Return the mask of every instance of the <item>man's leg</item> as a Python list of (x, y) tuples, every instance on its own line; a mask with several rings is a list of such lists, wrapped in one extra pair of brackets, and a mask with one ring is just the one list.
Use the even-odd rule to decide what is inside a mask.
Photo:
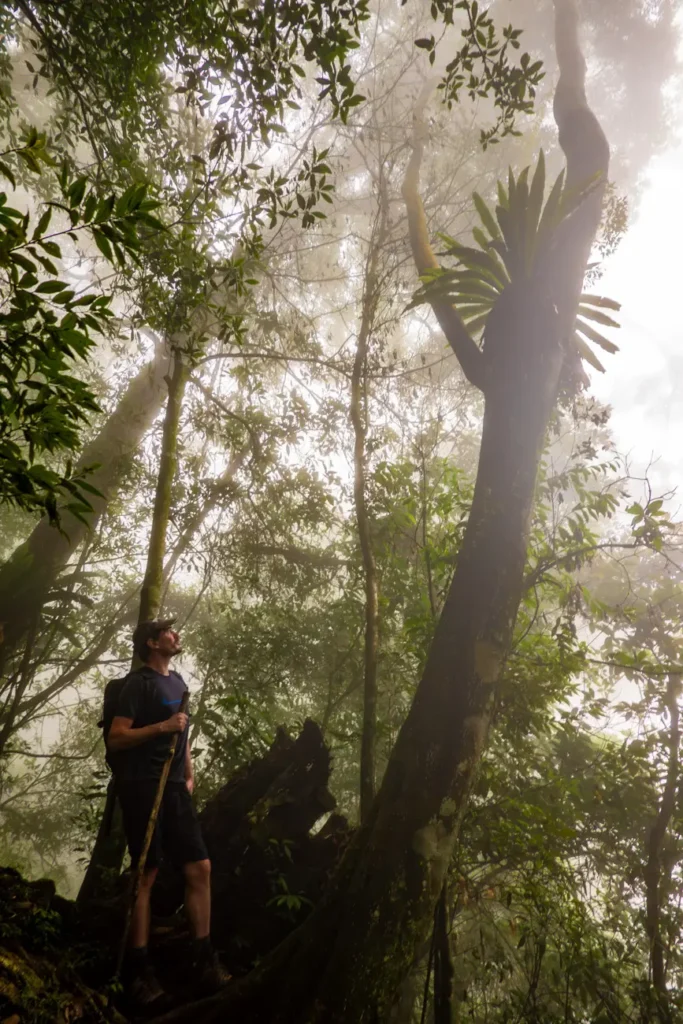
[(206, 994), (217, 990), (229, 980), (230, 975), (221, 964), (212, 948), (210, 937), (211, 897), (211, 865), (191, 797), (184, 783), (171, 782), (168, 787), (168, 798), (165, 807), (165, 817), (167, 852), (173, 862), (182, 867), (185, 879), (185, 908), (193, 938), (192, 947), (192, 970), (199, 990)]
[(148, 944), (149, 938), (151, 915), (151, 890), (157, 876), (158, 868), (153, 867), (145, 870), (140, 880), (138, 893), (131, 920), (128, 945), (131, 950), (146, 948)]
[[(164, 993), (149, 962), (147, 948), (150, 930), (151, 908), (151, 891), (156, 878), (159, 859), (160, 831), (157, 826), (148, 855), (148, 866), (140, 879), (137, 897), (132, 913), (123, 976), (127, 991), (134, 1004), (140, 1007), (148, 1007), (160, 1000)], [(123, 784), (120, 793), (124, 824), (132, 861), (135, 865), (142, 849), (148, 822), (156, 791), (156, 783), (152, 780), (146, 784)], [(130, 869), (135, 872), (134, 866)]]
[(198, 988), (202, 993), (209, 994), (218, 990), (230, 980), (230, 974), (222, 965), (212, 948), (210, 937), (210, 883), (211, 867), (209, 858), (187, 862), (183, 868), (186, 883), (185, 898), (185, 907), (193, 938), (192, 962)]
[(183, 869), (185, 878), (185, 907), (193, 938), (198, 940), (207, 938), (210, 933), (210, 914), (211, 904), (210, 885), (211, 867), (209, 859), (203, 859), (185, 864)]

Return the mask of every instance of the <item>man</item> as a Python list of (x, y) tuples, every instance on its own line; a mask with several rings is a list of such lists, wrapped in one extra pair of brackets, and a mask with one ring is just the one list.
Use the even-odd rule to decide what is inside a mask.
[(139, 623), (133, 635), (134, 650), (143, 667), (127, 676), (107, 739), (108, 751), (116, 755), (117, 789), (133, 868), (137, 866), (160, 777), (174, 733), (179, 736), (131, 921), (125, 976), (131, 997), (139, 1006), (148, 1006), (165, 995), (146, 956), (150, 926), (150, 898), (162, 853), (185, 874), (185, 908), (193, 937), (193, 966), (200, 990), (214, 992), (230, 979), (217, 959), (210, 942), (210, 862), (192, 800), (193, 769), (188, 739), (188, 716), (178, 710), (187, 687), (179, 674), (169, 668), (171, 660), (182, 651), (179, 634), (171, 628), (174, 619)]

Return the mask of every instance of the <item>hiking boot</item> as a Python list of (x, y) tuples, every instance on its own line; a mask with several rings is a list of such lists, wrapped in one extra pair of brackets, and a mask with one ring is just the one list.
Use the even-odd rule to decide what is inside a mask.
[(203, 995), (210, 995), (217, 992), (228, 984), (231, 980), (232, 976), (221, 963), (216, 953), (212, 951), (210, 956), (204, 962), (197, 965), (198, 974), (197, 981), (197, 988), (199, 993)]
[(136, 1009), (142, 1011), (154, 1009), (160, 1004), (166, 994), (158, 980), (151, 964), (147, 964), (132, 976), (126, 988), (128, 997)]

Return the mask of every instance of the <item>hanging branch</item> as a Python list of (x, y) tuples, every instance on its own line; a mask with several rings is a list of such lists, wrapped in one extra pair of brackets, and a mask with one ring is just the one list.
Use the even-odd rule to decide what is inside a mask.
[[(420, 174), (427, 128), (424, 123), (424, 109), (432, 87), (429, 83), (424, 89), (416, 105), (413, 117), (412, 153), (406, 169), (402, 189), (402, 193), (406, 206), (411, 247), (415, 265), (420, 276), (440, 267), (430, 243), (428, 227), (419, 189)], [(459, 362), (465, 376), (470, 383), (483, 390), (484, 384), (484, 361), (483, 354), (470, 335), (457, 311), (451, 303), (443, 299), (433, 298), (430, 303), (440, 325)]]

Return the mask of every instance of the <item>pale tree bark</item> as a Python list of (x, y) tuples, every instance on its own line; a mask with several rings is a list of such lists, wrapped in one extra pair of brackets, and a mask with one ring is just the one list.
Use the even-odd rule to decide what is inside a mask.
[(85, 448), (77, 464), (78, 471), (90, 466), (97, 466), (87, 479), (103, 496), (91, 496), (93, 511), (88, 517), (87, 525), (65, 510), (61, 511), (62, 533), (42, 518), (27, 540), (19, 546), (0, 570), (0, 657), (5, 664), (25, 635), (36, 614), (40, 614), (41, 609), (62, 569), (104, 512), (108, 502), (119, 488), (130, 459), (162, 408), (166, 390), (164, 381), (168, 371), (169, 355), (164, 346), (157, 346), (155, 357), (132, 379), (113, 413), (108, 418), (97, 435)]
[(354, 506), (363, 567), (365, 599), (363, 706), (360, 759), (360, 822), (367, 820), (375, 796), (377, 727), (377, 677), (379, 638), (379, 600), (377, 567), (373, 549), (371, 524), (367, 504), (367, 452), (366, 445), (368, 425), (367, 404), (367, 358), (380, 295), (379, 266), (388, 232), (388, 205), (384, 169), (380, 168), (378, 184), (378, 208), (373, 227), (366, 264), (361, 310), (361, 319), (351, 380), (350, 416), (354, 434)]
[[(598, 228), (609, 162), (609, 145), (584, 96), (585, 65), (579, 48), (575, 0), (556, 0), (557, 53), (561, 69), (554, 110), (567, 163), (569, 188), (593, 185), (590, 195), (565, 224), (534, 277), (506, 289), (489, 318), (483, 351), (476, 346), (455, 310), (440, 302), (435, 311), (467, 377), (484, 391), (485, 409), (481, 450), (472, 507), (453, 578), (416, 697), (393, 750), (372, 812), (355, 836), (326, 895), (303, 926), (241, 985), (200, 1007), (190, 1007), (169, 1016), (168, 1021), (216, 1022), (239, 1010), (241, 1020), (368, 1024), (387, 1020), (394, 995), (427, 935), (487, 738), (497, 686), (511, 643), (523, 586), (528, 539), (539, 464), (572, 335), (588, 258)], [(419, 159), (412, 160), (405, 192), (418, 270), (432, 256), (417, 187)]]

